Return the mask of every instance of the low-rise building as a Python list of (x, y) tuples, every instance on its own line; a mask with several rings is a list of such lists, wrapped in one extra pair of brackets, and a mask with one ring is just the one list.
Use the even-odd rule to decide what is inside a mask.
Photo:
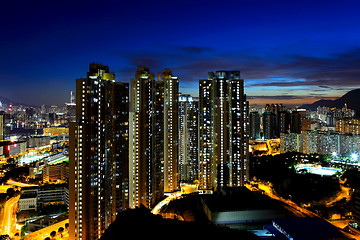
[(38, 218), (35, 218), (35, 220), (32, 220), (28, 221), (28, 231), (32, 232), (37, 231), (44, 228), (52, 225), (63, 221), (69, 218), (68, 213), (65, 213), (55, 217), (54, 216), (46, 215), (42, 217)]
[(44, 136), (34, 135), (36, 136), (32, 136), (28, 138), (27, 139), (27, 147), (30, 148), (42, 147), (43, 146), (50, 145), (50, 136)]
[(292, 216), (283, 206), (281, 202), (272, 199), (265, 195), (251, 191), (246, 188), (233, 188), (224, 190), (225, 194), (209, 195), (202, 197), (202, 206), (205, 214), (209, 221), (215, 224), (228, 225), (234, 226), (238, 224), (252, 224), (268, 222), (270, 223), (272, 219)]
[(35, 190), (23, 192), (20, 197), (18, 202), (19, 210), (20, 211), (27, 211), (32, 210), (36, 211), (37, 209), (37, 190), (33, 189)]
[(359, 135), (360, 133), (360, 119), (337, 119), (335, 123), (335, 129), (336, 131), (341, 133), (345, 133), (349, 134), (350, 133), (355, 135)]
[(272, 225), (266, 225), (265, 228), (271, 233), (275, 235), (276, 239), (306, 240), (325, 239), (340, 240), (344, 240), (351, 239), (346, 236), (330, 223), (324, 220), (319, 218), (301, 217), (292, 218), (278, 219), (273, 220)]
[(19, 211), (30, 210), (37, 210), (40, 208), (46, 207), (50, 205), (64, 205), (68, 206), (69, 202), (69, 193), (68, 188), (66, 184), (51, 184), (38, 187), (30, 187), (22, 188), (20, 197), (19, 202)]
[(67, 185), (63, 184), (48, 184), (50, 185), (45, 185), (40, 187), (38, 193), (38, 206), (41, 207), (45, 207), (49, 205), (68, 205), (69, 203), (69, 193)]
[(3, 147), (3, 154), (5, 158), (15, 156), (19, 154), (27, 152), (26, 151), (26, 141), (12, 141), (6, 140), (4, 141), (0, 141), (0, 146)]
[(42, 170), (43, 180), (44, 183), (51, 181), (61, 180), (65, 180), (68, 178), (69, 168), (68, 163), (64, 162), (62, 163), (52, 165), (48, 165), (44, 166)]

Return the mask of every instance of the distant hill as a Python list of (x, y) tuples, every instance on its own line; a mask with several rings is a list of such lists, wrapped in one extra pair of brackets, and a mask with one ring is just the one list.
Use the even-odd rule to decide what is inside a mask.
[(0, 96), (0, 102), (4, 105), (10, 105), (11, 104), (16, 105), (16, 102), (13, 101), (7, 98), (3, 97)]
[(4, 105), (11, 105), (9, 104), (16, 106), (20, 105), (29, 107), (33, 107), (35, 106), (24, 103), (20, 103), (4, 97), (0, 96), (0, 102)]
[(300, 107), (302, 108), (316, 110), (316, 108), (320, 106), (331, 107), (342, 108), (345, 104), (346, 102), (348, 110), (349, 109), (351, 109), (356, 111), (360, 111), (360, 89), (357, 89), (350, 91), (341, 97), (335, 100), (320, 100), (315, 102), (311, 104), (305, 104)]

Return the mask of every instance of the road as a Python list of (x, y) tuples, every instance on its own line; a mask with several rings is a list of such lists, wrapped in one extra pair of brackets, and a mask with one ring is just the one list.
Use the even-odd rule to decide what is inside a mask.
[(3, 213), (1, 217), (1, 219), (0, 230), (1, 234), (12, 236), (16, 233), (16, 217), (17, 203), (19, 199), (19, 196), (15, 196), (17, 197), (10, 198), (4, 205)]
[(12, 188), (13, 188), (13, 185), (9, 185), (5, 184), (6, 185), (0, 185), (0, 193), (6, 193), (7, 191), (7, 189)]
[[(13, 197), (6, 201), (1, 211), (0, 222), (0, 234), (9, 235), (11, 238), (17, 231), (16, 226), (16, 213), (18, 205), (18, 201), (20, 197), (21, 196), (15, 196), (17, 197)], [(33, 186), (37, 186), (32, 184), (27, 184), (10, 180), (7, 181), (8, 186), (28, 187)]]
[[(271, 187), (271, 186), (258, 182), (250, 182), (252, 183), (245, 186), (250, 189), (252, 191), (257, 191), (262, 190), (265, 194), (274, 199), (281, 201), (286, 204), (286, 208), (295, 214), (295, 216), (302, 217), (321, 217), (316, 214), (306, 209), (299, 206), (295, 203), (289, 200), (287, 200), (277, 196), (273, 191)], [(339, 228), (340, 228), (343, 233), (350, 238), (352, 238), (360, 240), (360, 233), (359, 233), (352, 231), (351, 234), (347, 231), (345, 231), (346, 227), (346, 223), (342, 221), (329, 221), (330, 223)], [(340, 200), (344, 197), (349, 198), (348, 191), (349, 189), (343, 186), (342, 187), (342, 191), (336, 199)], [(253, 186), (257, 184), (259, 188), (253, 187)]]
[[(65, 220), (47, 227), (32, 233), (28, 234), (24, 239), (25, 240), (43, 240), (47, 237), (50, 237), (50, 233), (53, 231), (57, 232), (60, 227), (62, 227), (65, 229), (65, 224), (68, 223), (69, 223), (69, 219), (67, 219)], [(59, 236), (59, 233), (54, 239), (68, 240), (69, 238), (68, 232), (65, 230), (62, 237)]]
[[(306, 209), (299, 206), (295, 203), (291, 201), (280, 197), (276, 195), (271, 187), (271, 186), (258, 182), (251, 182), (251, 184), (255, 185), (257, 184), (258, 185), (258, 189), (263, 191), (265, 194), (274, 199), (281, 201), (287, 205), (287, 207), (286, 208), (292, 212), (297, 216), (302, 217), (306, 216), (309, 217), (319, 217), (318, 215)], [(246, 185), (249, 189), (253, 191), (257, 189), (255, 187), (255, 189), (250, 185)]]
[(18, 182), (10, 180), (9, 181), (8, 179), (7, 184), (20, 187), (28, 187), (39, 186), (37, 185), (31, 184), (21, 183), (23, 182)]
[(152, 209), (152, 213), (155, 214), (159, 214), (160, 210), (172, 200), (173, 200), (181, 196), (182, 195), (181, 191), (177, 191), (179, 192), (172, 193), (168, 195), (165, 199), (160, 202)]
[(350, 192), (351, 188), (349, 187), (344, 186), (344, 181), (340, 181), (340, 185), (341, 189), (340, 193), (338, 194), (336, 198), (326, 203), (327, 206), (329, 206), (338, 201), (344, 198), (345, 198), (347, 202), (348, 201), (351, 199), (351, 195)]

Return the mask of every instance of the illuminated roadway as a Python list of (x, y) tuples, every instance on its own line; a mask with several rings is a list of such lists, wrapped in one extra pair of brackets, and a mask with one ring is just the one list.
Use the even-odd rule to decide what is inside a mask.
[(167, 197), (156, 205), (152, 210), (151, 212), (154, 214), (159, 214), (162, 208), (167, 205), (169, 204), (169, 202), (175, 199), (179, 198), (184, 194), (188, 194), (196, 192), (198, 192), (198, 188), (199, 184), (198, 181), (197, 181), (192, 184), (188, 184), (182, 183), (180, 184), (181, 190), (173, 193), (167, 193), (165, 194)]
[(16, 186), (21, 187), (30, 187), (37, 186), (39, 185), (29, 184), (23, 183), (10, 180), (9, 181), (8, 179), (7, 184)]
[(16, 213), (17, 203), (19, 199), (19, 196), (15, 196), (17, 197), (10, 198), (4, 205), (3, 213), (1, 217), (1, 221), (0, 230), (1, 234), (6, 235), (12, 236), (15, 234), (16, 228), (15, 230), (16, 224)]
[(340, 185), (341, 189), (340, 193), (338, 194), (336, 198), (326, 203), (327, 206), (329, 206), (334, 203), (344, 198), (347, 200), (345, 201), (349, 201), (351, 197), (350, 190), (352, 189), (349, 187), (345, 187), (344, 184), (345, 182), (344, 181), (340, 181)]
[[(302, 217), (306, 216), (311, 217), (319, 217), (319, 216), (311, 211), (308, 210), (298, 206), (297, 204), (289, 200), (287, 200), (277, 196), (273, 191), (271, 187), (265, 184), (261, 183), (255, 183), (258, 184), (258, 188), (255, 188), (250, 185), (246, 185), (250, 190), (255, 191), (262, 190), (265, 194), (274, 199), (284, 202), (286, 205), (285, 207), (292, 212), (297, 216)], [(181, 196), (183, 192), (179, 191), (174, 193), (168, 194), (168, 196), (154, 207), (152, 211), (153, 214), (159, 214), (161, 209), (165, 206), (171, 201)], [(251, 183), (254, 184), (254, 182)]]
[[(21, 196), (17, 196), (9, 199), (4, 205), (4, 207), (1, 213), (0, 220), (0, 234), (12, 236), (16, 233), (16, 217), (17, 203), (20, 197)], [(28, 235), (24, 238), (27, 239), (42, 240), (51, 235), (49, 234), (53, 231), (57, 232), (60, 227), (62, 227), (65, 229), (65, 223), (69, 223), (68, 219), (61, 222), (57, 223)], [(29, 187), (38, 186), (33, 184), (29, 184), (8, 180), (7, 184), (20, 187)], [(68, 232), (64, 231), (63, 235), (62, 240), (68, 240)], [(55, 239), (61, 239), (58, 235)]]
[(168, 195), (165, 199), (160, 202), (153, 208), (151, 212), (154, 214), (159, 214), (160, 210), (170, 202), (170, 201), (175, 199), (181, 196), (182, 195), (181, 191), (179, 191), (174, 193), (168, 194)]
[[(1, 212), (0, 223), (0, 234), (12, 236), (16, 233), (17, 229), (16, 228), (16, 213), (18, 205), (17, 204), (20, 197), (21, 196), (15, 196), (6, 201), (3, 208)], [(37, 185), (21, 183), (22, 182), (16, 182), (8, 179), (7, 184), (20, 187), (24, 187), (37, 186)]]
[[(246, 187), (252, 191), (257, 191), (262, 190), (265, 194), (274, 199), (281, 201), (286, 204), (286, 208), (295, 214), (295, 216), (302, 217), (316, 217), (320, 218), (321, 217), (314, 213), (313, 212), (299, 206), (295, 203), (289, 200), (287, 200), (277, 196), (273, 191), (273, 189), (268, 185), (258, 182), (251, 182), (251, 184), (247, 184)], [(360, 233), (354, 232), (353, 230), (352, 234), (349, 233), (344, 230), (343, 231), (344, 225), (342, 224), (337, 223), (337, 221), (328, 221), (332, 224), (337, 227), (340, 227), (341, 231), (346, 235), (351, 238), (354, 238), (360, 240)], [(348, 200), (349, 198), (348, 191), (349, 189), (343, 186), (342, 187), (342, 191), (336, 199), (340, 200), (345, 196)], [(258, 188), (252, 186), (257, 183), (258, 187)], [(335, 202), (333, 200), (331, 203)]]

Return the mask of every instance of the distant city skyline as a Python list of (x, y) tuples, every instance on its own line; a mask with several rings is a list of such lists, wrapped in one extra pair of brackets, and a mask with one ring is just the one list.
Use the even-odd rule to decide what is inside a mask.
[(360, 17), (357, 11), (360, 6), (360, 2), (351, 0), (346, 2), (332, 1), (244, 1), (215, 2), (203, 1), (183, 1), (170, 4), (165, 1), (147, 1), (127, 2), (105, 1), (100, 4), (96, 1), (63, 1), (61, 5), (45, 1), (27, 2), (3, 2), (4, 13), (0, 16), (2, 37), (0, 41), (0, 96), (21, 103), (33, 105), (52, 104), (61, 105), (68, 101), (70, 91), (75, 91), (75, 79), (84, 77), (83, 70), (92, 62), (108, 65), (115, 72), (117, 81), (129, 82), (138, 66), (146, 66), (153, 72), (159, 72), (168, 67), (179, 79), (180, 92), (198, 96), (198, 80), (214, 69), (223, 70), (240, 70), (250, 104), (281, 103), (288, 106), (297, 104), (310, 103), (320, 99), (334, 99), (353, 89), (360, 88), (360, 72), (358, 65), (360, 58)]

